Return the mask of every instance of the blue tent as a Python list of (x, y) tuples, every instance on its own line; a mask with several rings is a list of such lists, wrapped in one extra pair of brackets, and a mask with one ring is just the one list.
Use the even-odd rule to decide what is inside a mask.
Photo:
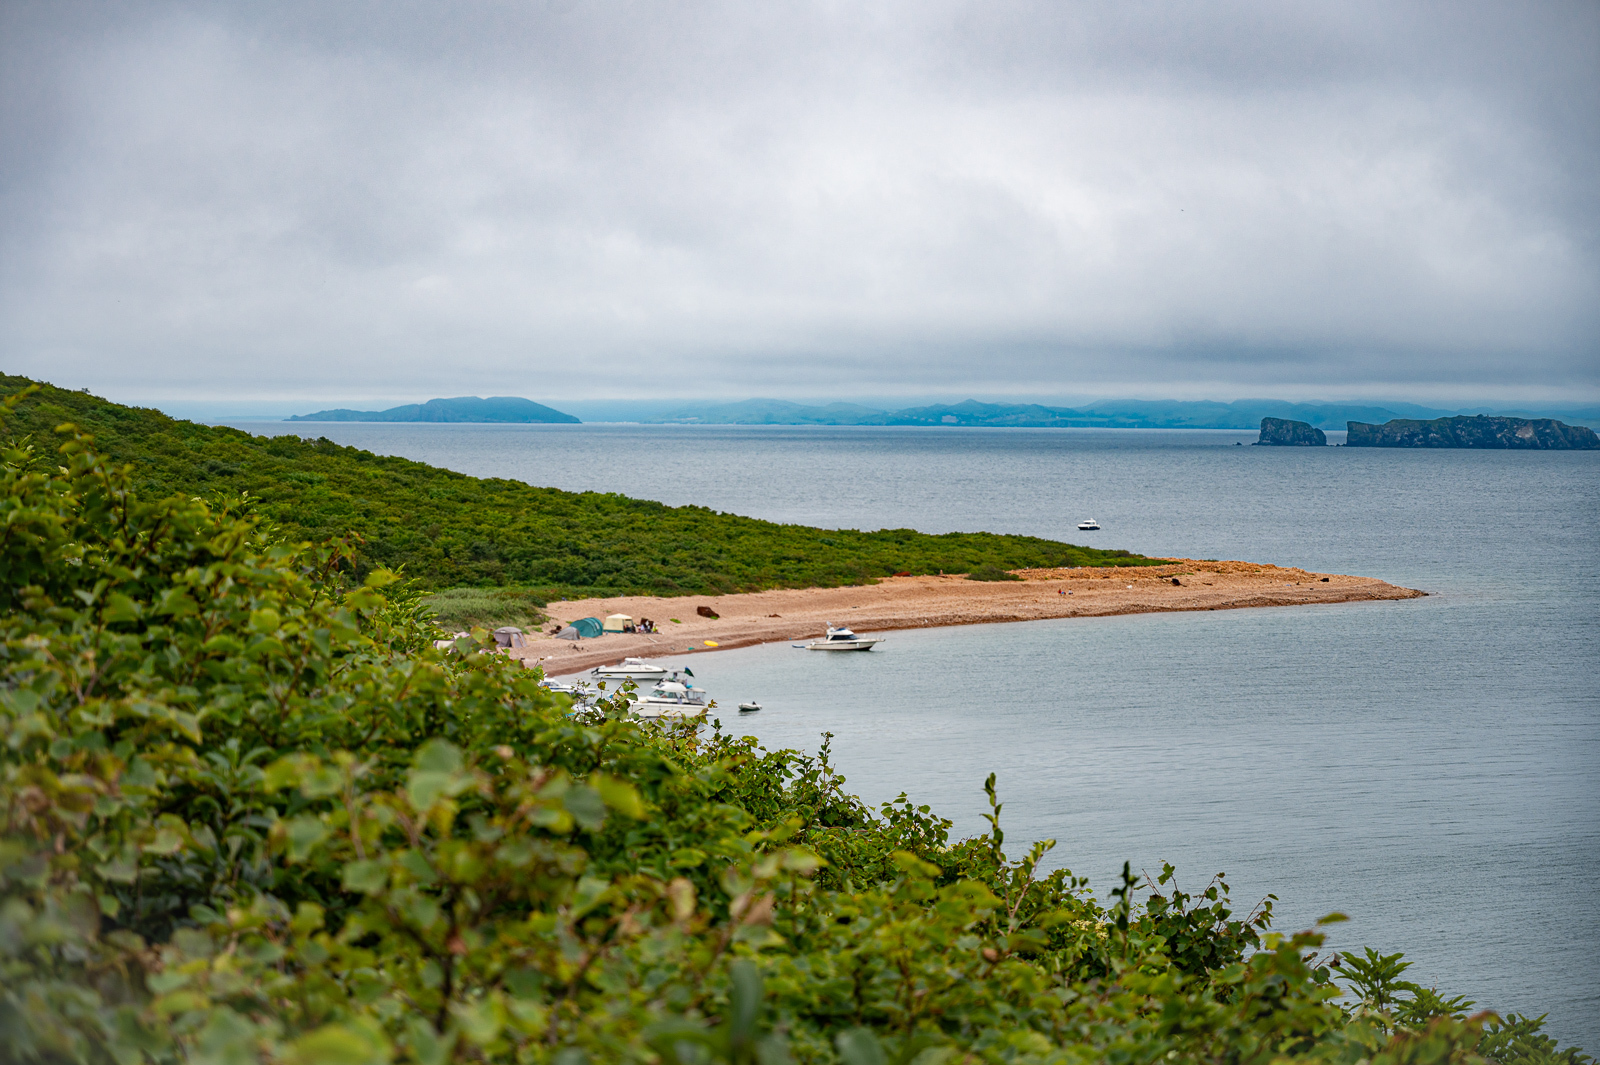
[(603, 635), (603, 624), (599, 619), (592, 617), (586, 617), (575, 621), (568, 627), (576, 630), (578, 636), (582, 638), (595, 638)]

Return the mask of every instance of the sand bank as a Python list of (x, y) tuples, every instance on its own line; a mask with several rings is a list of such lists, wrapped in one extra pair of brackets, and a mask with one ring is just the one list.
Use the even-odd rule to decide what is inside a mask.
[[(940, 626), (1170, 611), (1189, 611), (1408, 599), (1427, 594), (1368, 578), (1240, 562), (1174, 560), (1166, 566), (1016, 571), (1024, 580), (1011, 582), (975, 582), (956, 576), (889, 577), (874, 585), (826, 589), (798, 589), (718, 596), (652, 597), (635, 596), (555, 602), (547, 609), (554, 623), (618, 613), (654, 620), (661, 631), (654, 634), (610, 634), (594, 640), (569, 641), (529, 633), (526, 647), (513, 652), (525, 661), (542, 665), (548, 675), (571, 674), (632, 655), (653, 658), (820, 637), (829, 621), (844, 624), (861, 633)], [(714, 620), (696, 615), (702, 605), (720, 615)]]

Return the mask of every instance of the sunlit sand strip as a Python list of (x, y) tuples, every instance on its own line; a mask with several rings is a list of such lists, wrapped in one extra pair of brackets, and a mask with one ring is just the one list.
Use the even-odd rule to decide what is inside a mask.
[[(941, 626), (1174, 611), (1196, 611), (1410, 599), (1427, 594), (1376, 579), (1241, 562), (1173, 559), (1167, 566), (1016, 571), (1021, 581), (977, 582), (956, 575), (886, 578), (874, 585), (784, 590), (717, 596), (651, 597), (635, 596), (555, 602), (550, 605), (551, 624), (619, 613), (656, 622), (656, 634), (611, 634), (592, 640), (568, 641), (530, 634), (525, 647), (512, 652), (552, 676), (575, 673), (628, 656), (662, 659), (764, 643), (820, 637), (829, 621), (846, 625), (861, 633)], [(695, 613), (702, 605), (720, 616), (711, 620)]]

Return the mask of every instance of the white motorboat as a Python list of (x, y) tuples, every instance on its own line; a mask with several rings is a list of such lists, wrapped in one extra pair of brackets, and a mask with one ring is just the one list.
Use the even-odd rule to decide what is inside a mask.
[(661, 681), (647, 694), (633, 701), (629, 710), (637, 717), (649, 719), (698, 717), (707, 714), (710, 700), (706, 692), (677, 681)]
[(574, 684), (567, 684), (549, 680), (541, 681), (541, 687), (553, 694), (562, 694), (570, 697), (573, 711), (586, 711), (592, 707), (594, 698), (598, 694), (582, 683)]
[(614, 665), (603, 665), (590, 670), (591, 676), (602, 679), (662, 680), (675, 673), (673, 669), (635, 657), (629, 657)]
[(1077, 528), (1080, 531), (1099, 531), (1101, 527), (1095, 519), (1091, 518), (1078, 523)]
[(825, 638), (811, 641), (804, 645), (808, 650), (837, 651), (867, 651), (877, 644), (884, 641), (880, 638), (870, 638), (858, 636), (849, 628), (829, 624)]

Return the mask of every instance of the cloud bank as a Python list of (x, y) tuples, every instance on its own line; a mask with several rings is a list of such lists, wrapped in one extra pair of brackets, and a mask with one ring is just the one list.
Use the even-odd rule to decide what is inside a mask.
[(468, 393), (536, 396), (1200, 393), (1532, 399), (1600, 397), (1600, 8), (1593, 4), (947, 3), (327, 4), (7, 4), (0, 15), (0, 354), (7, 368), (133, 400), (222, 396), (405, 399)]

